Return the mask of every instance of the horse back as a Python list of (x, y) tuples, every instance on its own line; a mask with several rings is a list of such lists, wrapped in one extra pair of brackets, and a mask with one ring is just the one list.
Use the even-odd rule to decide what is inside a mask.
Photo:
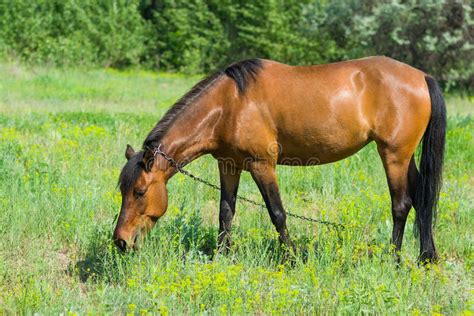
[[(232, 112), (234, 116), (231, 121), (237, 127), (233, 136), (235, 146), (240, 146), (252, 154), (269, 155), (283, 163), (282, 160), (296, 158), (306, 165), (310, 159), (316, 159), (318, 163), (326, 163), (342, 159), (356, 152), (372, 140), (397, 146), (407, 145), (415, 148), (422, 136), (430, 117), (430, 101), (423, 72), (407, 65), (386, 57), (372, 57), (325, 65), (309, 66), (291, 66), (266, 60), (254, 83), (243, 96), (236, 91), (232, 91)], [(276, 150), (268, 150), (269, 146), (274, 146)]]

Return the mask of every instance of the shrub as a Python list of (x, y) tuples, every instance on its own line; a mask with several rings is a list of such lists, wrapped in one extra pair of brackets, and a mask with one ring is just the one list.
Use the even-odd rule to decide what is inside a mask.
[(19, 0), (15, 1), (0, 1), (0, 47), (4, 55), (12, 56), (24, 61), (35, 63), (44, 63), (60, 65), (97, 65), (120, 67), (140, 64), (140, 57), (144, 54), (146, 47), (143, 42), (149, 31), (148, 27), (141, 17), (137, 9), (138, 2), (121, 0), (99, 2), (91, 0), (78, 1), (66, 0), (50, 0), (32, 1)]
[(147, 68), (190, 73), (206, 73), (238, 60), (255, 57), (267, 58), (292, 64), (313, 64), (374, 55), (386, 55), (419, 68), (435, 76), (448, 89), (471, 90), (474, 85), (474, 57), (472, 8), (467, 2), (446, 0), (428, 1), (379, 1), (267, 0), (255, 1), (233, 0), (113, 0), (106, 1), (42, 0), (32, 2), (24, 0), (0, 0), (0, 58), (12, 57), (29, 63), (64, 65), (95, 65), (117, 67), (141, 66)]

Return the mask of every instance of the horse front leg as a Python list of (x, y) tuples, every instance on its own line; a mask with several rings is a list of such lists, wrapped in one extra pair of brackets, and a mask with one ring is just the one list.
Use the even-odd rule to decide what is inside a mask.
[(283, 207), (277, 182), (275, 166), (265, 162), (254, 162), (250, 169), (251, 174), (259, 189), (264, 200), (272, 222), (279, 234), (280, 242), (285, 245), (288, 250), (295, 252), (295, 248), (290, 239), (286, 224), (286, 220), (287, 216)]
[(218, 251), (221, 252), (227, 253), (230, 248), (231, 243), (230, 238), (231, 223), (235, 213), (236, 197), (240, 179), (241, 172), (235, 168), (224, 164), (219, 164), (221, 190), (220, 201), (219, 224), (218, 247)]

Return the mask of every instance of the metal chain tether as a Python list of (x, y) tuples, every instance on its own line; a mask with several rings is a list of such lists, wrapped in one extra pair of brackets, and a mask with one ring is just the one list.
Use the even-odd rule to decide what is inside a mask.
[[(153, 150), (154, 158), (159, 154), (166, 160), (170, 163), (171, 166), (175, 167), (177, 171), (189, 177), (194, 180), (202, 183), (209, 187), (214, 189), (220, 191), (220, 187), (219, 186), (199, 177), (196, 176), (186, 170), (171, 157), (161, 150), (161, 144)], [(312, 218), (302, 215), (295, 214), (290, 212), (285, 212), (288, 216), (302, 220), (325, 225), (333, 227), (337, 229), (345, 229), (345, 226), (342, 224), (319, 219)], [(252, 205), (264, 208), (266, 207), (266, 205), (247, 198), (237, 194), (237, 198)]]

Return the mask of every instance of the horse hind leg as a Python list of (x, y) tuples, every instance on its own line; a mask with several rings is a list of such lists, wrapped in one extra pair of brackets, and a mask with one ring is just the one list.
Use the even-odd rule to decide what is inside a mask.
[(420, 178), (420, 174), (416, 166), (415, 162), (414, 157), (411, 158), (409, 169), (409, 177), (410, 195), (413, 202), (413, 207), (417, 213), (416, 220), (416, 225), (420, 239), (420, 253), (419, 262), (423, 263), (427, 263), (429, 261), (436, 261), (437, 257), (436, 248), (434, 244), (433, 235), (431, 227), (431, 223), (421, 223), (419, 212), (420, 205), (417, 205), (417, 200), (416, 198), (417, 190), (420, 190), (416, 183)]
[(382, 160), (386, 174), (388, 184), (391, 198), (391, 206), (393, 222), (393, 228), (391, 241), (393, 249), (397, 262), (400, 263), (400, 254), (407, 217), (412, 206), (412, 200), (410, 192), (410, 187), (411, 187), (409, 174), (414, 166), (413, 154), (411, 152), (408, 156), (405, 151), (393, 151), (385, 146), (378, 144), (378, 150)]

